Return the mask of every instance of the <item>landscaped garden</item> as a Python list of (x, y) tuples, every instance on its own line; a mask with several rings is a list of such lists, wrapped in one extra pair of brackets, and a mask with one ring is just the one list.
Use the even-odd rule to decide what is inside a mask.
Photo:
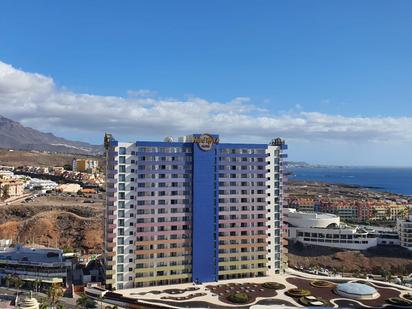
[(398, 306), (412, 306), (412, 302), (408, 300), (398, 297), (390, 297), (392, 298), (388, 298), (386, 301), (390, 304)]
[(258, 297), (263, 298), (267, 298), (276, 296), (277, 294), (276, 290), (280, 290), (285, 288), (285, 285), (279, 283), (273, 282), (266, 282), (262, 284), (256, 283), (229, 283), (227, 284), (209, 285), (205, 287), (210, 290), (214, 296), (218, 296), (219, 300), (225, 303), (234, 304), (246, 304), (253, 303)]
[(185, 296), (176, 297), (174, 296), (164, 296), (159, 299), (166, 300), (171, 300), (184, 301), (189, 300), (194, 298), (203, 296), (208, 295), (205, 293), (195, 293)]
[(412, 301), (412, 294), (407, 294), (403, 295), (404, 298), (410, 301)]
[(187, 287), (189, 288), (181, 289), (167, 289), (162, 291), (156, 290), (152, 290), (147, 292), (133, 293), (129, 294), (132, 295), (140, 295), (142, 296), (148, 294), (153, 294), (155, 295), (164, 293), (173, 295), (177, 294), (181, 294), (188, 291), (195, 291), (200, 289), (197, 287)]
[(312, 280), (310, 283), (311, 286), (321, 288), (333, 288), (337, 285), (333, 283), (325, 280)]
[(297, 298), (301, 298), (302, 297), (311, 295), (311, 292), (308, 290), (301, 288), (292, 288), (292, 289), (287, 290), (285, 294), (291, 297)]
[(286, 288), (286, 286), (280, 283), (274, 282), (266, 282), (262, 284), (262, 287), (266, 288), (266, 289), (281, 290)]
[(230, 302), (238, 304), (245, 304), (249, 302), (250, 298), (250, 297), (247, 293), (243, 292), (236, 292), (234, 293), (229, 295), (227, 298)]

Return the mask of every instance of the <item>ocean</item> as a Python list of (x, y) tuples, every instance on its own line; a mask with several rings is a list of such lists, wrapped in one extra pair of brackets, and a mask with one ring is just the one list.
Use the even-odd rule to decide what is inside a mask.
[(326, 182), (356, 185), (364, 187), (368, 187), (375, 190), (383, 191), (412, 196), (412, 168), (383, 168), (361, 167), (318, 167), (308, 168), (289, 168), (288, 171), (290, 172), (289, 179)]

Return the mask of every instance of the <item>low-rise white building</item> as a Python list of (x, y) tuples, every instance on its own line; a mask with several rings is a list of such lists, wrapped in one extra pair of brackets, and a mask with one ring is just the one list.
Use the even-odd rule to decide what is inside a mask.
[(25, 281), (41, 280), (44, 283), (54, 284), (58, 283), (65, 284), (68, 270), (71, 266), (71, 262), (64, 261), (62, 250), (53, 248), (36, 248), (24, 247), (18, 244), (14, 246), (4, 247), (0, 249), (0, 279), (5, 277), (8, 275), (14, 275), (19, 277)]
[(320, 213), (300, 212), (295, 209), (287, 208), (285, 216), (289, 226), (288, 231), (289, 240), (299, 241), (304, 244), (355, 250), (365, 250), (371, 247), (377, 246), (377, 235), (372, 231), (357, 227), (351, 227), (340, 223), (340, 218), (337, 216), (332, 214)]
[(0, 179), (0, 199), (6, 200), (10, 198), (14, 198), (22, 196), (24, 193), (24, 184), (22, 181), (14, 179)]
[(50, 180), (34, 178), (32, 178), (25, 184), (26, 189), (33, 190), (39, 190), (44, 192), (49, 191), (55, 190), (58, 186), (59, 185), (55, 182)]
[(57, 190), (64, 193), (76, 193), (82, 189), (82, 188), (79, 184), (69, 183), (67, 184), (62, 184), (58, 186)]

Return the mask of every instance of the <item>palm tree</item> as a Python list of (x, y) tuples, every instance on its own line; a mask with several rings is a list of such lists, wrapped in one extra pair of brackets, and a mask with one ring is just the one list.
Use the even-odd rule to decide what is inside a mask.
[(10, 286), (12, 282), (12, 276), (9, 274), (7, 274), (5, 278), (5, 283), (8, 288), (10, 288)]
[(48, 300), (50, 304), (51, 308), (56, 308), (56, 306), (60, 298), (61, 297), (62, 297), (64, 292), (62, 288), (58, 285), (53, 285), (48, 289), (47, 294)]
[(33, 281), (33, 287), (36, 293), (36, 297), (38, 294), (39, 288), (41, 287), (42, 281), (41, 279), (37, 278), (37, 279)]

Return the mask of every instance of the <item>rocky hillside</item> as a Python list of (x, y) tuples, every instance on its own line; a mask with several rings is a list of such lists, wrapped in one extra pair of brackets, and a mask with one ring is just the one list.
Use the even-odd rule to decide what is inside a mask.
[(0, 115), (0, 148), (7, 148), (19, 150), (32, 150), (54, 152), (78, 154), (97, 154), (103, 151), (102, 146), (97, 146), (82, 142), (71, 141), (55, 136), (51, 133), (44, 133), (34, 129), (24, 126), (17, 122)]
[(13, 242), (17, 242), (25, 244), (35, 243), (40, 245), (64, 248), (65, 247), (75, 248), (86, 253), (101, 253), (102, 249), (103, 231), (103, 205), (92, 204), (95, 206), (70, 206), (72, 205), (51, 206), (29, 205), (25, 204), (0, 207), (0, 239), (13, 239)]

